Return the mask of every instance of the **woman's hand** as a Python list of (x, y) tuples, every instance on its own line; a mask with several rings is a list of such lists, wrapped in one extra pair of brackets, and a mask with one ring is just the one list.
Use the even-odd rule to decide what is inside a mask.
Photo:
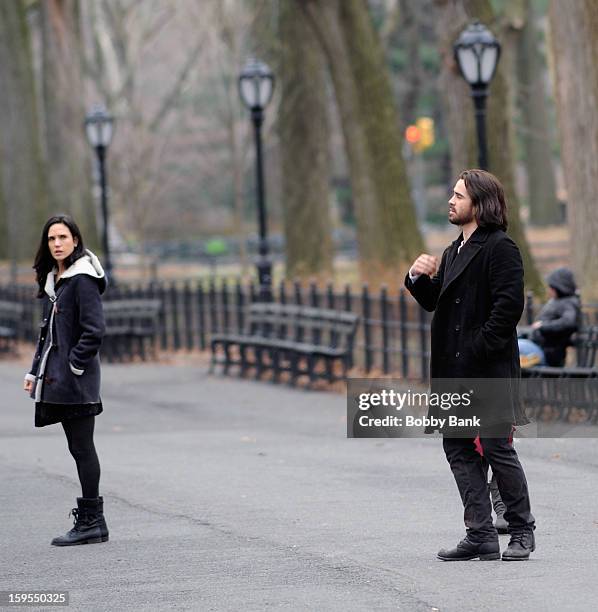
[(31, 392), (33, 388), (33, 382), (29, 380), (26, 379), (24, 380), (23, 389), (29, 393), (31, 393)]

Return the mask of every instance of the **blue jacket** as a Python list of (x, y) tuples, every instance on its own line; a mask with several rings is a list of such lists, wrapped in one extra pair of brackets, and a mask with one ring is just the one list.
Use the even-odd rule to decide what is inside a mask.
[(92, 252), (87, 250), (85, 255), (74, 262), (63, 274), (55, 285), (56, 268), (48, 275), (45, 286), (43, 313), (37, 347), (30, 371), (25, 378), (35, 382), (31, 397), (37, 401), (60, 404), (82, 404), (100, 402), (100, 364), (98, 355), (105, 329), (101, 297), (106, 288), (106, 278), (100, 262)]

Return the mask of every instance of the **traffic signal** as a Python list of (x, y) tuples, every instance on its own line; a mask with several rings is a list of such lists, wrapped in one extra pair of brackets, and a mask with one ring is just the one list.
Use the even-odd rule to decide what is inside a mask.
[(429, 117), (419, 117), (416, 122), (416, 126), (419, 130), (421, 134), (421, 137), (417, 145), (418, 147), (417, 151), (423, 151), (431, 147), (435, 143), (434, 126), (434, 120)]
[(408, 143), (414, 148), (420, 141), (422, 136), (421, 131), (417, 125), (409, 125), (405, 131), (405, 138)]

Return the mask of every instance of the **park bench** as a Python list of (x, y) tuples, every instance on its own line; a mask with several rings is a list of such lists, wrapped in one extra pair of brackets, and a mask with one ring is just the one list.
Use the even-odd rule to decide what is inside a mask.
[(148, 353), (155, 359), (155, 348), (159, 327), (159, 316), (162, 304), (159, 299), (116, 299), (103, 302), (103, 307), (106, 329), (101, 351), (102, 357), (109, 361), (124, 361), (139, 356), (142, 360), (146, 360)]
[(9, 353), (14, 351), (23, 319), (24, 307), (20, 304), (3, 300), (0, 300), (0, 353)]
[[(353, 344), (359, 318), (355, 313), (329, 309), (272, 303), (253, 303), (248, 308), (244, 330), (240, 333), (213, 333), (211, 340), (212, 357), (210, 371), (214, 370), (215, 364), (221, 364), (226, 375), (231, 365), (238, 365), (243, 376), (251, 366), (255, 369), (255, 376), (258, 380), (264, 371), (272, 370), (272, 381), (277, 382), (282, 372), (289, 372), (289, 384), (295, 384), (299, 376), (308, 375), (310, 384), (320, 377), (332, 382), (345, 378), (351, 365)], [(338, 376), (335, 371), (335, 362), (342, 365), (342, 375)], [(324, 366), (323, 371), (317, 369), (320, 364)]]
[(571, 344), (575, 351), (576, 362), (575, 366), (554, 367), (550, 366), (537, 366), (522, 370), (522, 383), (523, 393), (522, 397), (526, 405), (537, 414), (548, 406), (557, 411), (561, 419), (567, 420), (574, 410), (584, 410), (588, 419), (594, 422), (598, 422), (598, 367), (596, 367), (596, 358), (598, 350), (598, 326), (588, 326), (576, 333), (572, 339)]

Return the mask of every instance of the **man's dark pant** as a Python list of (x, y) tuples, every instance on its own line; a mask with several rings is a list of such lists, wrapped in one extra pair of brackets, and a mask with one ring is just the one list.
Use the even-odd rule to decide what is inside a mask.
[(498, 537), (492, 521), (490, 500), (487, 485), (487, 470), (482, 463), (485, 458), (489, 464), (495, 476), (502, 499), (507, 509), (504, 515), (511, 532), (526, 528), (534, 528), (534, 518), (531, 513), (527, 482), (516, 452), (509, 440), (511, 432), (511, 424), (492, 428), (491, 437), (486, 437), (489, 432), (480, 431), (480, 442), (484, 452), (484, 459), (476, 450), (473, 438), (456, 438), (444, 437), (443, 444), (444, 450), (458, 487), (464, 507), (464, 519), (469, 538), (476, 541), (494, 540)]

